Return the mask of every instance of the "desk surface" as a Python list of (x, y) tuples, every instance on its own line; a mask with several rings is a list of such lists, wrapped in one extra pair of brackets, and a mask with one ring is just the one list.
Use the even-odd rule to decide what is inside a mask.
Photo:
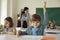
[[(26, 35), (18, 37), (16, 35), (12, 35), (0, 34), (0, 40), (39, 40), (43, 38), (44, 36), (38, 36)], [(46, 34), (45, 36), (46, 36), (50, 37), (48, 36), (55, 37), (56, 37), (56, 40), (60, 40), (60, 34)], [(45, 32), (60, 32), (60, 30), (45, 30)]]
[(18, 37), (14, 35), (0, 35), (0, 40), (39, 40), (43, 38), (43, 36), (36, 36), (26, 35)]
[[(26, 35), (18, 37), (14, 35), (0, 35), (0, 40), (39, 40), (43, 38), (43, 36), (36, 36)], [(60, 40), (60, 34), (56, 34), (58, 35), (55, 34), (53, 35), (47, 35), (45, 36), (52, 37), (56, 37), (56, 40)]]

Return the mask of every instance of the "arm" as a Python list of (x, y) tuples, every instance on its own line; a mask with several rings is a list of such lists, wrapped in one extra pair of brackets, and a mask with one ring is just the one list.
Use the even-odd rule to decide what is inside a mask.
[(6, 32), (6, 34), (13, 35), (14, 35), (14, 32)]
[(29, 12), (27, 18), (27, 20), (26, 21), (28, 26), (29, 26), (30, 16)]
[(28, 27), (29, 25), (29, 20), (26, 20), (27, 24)]
[(15, 29), (11, 32), (4, 32), (3, 30), (2, 34), (7, 34), (12, 35), (16, 35), (16, 29)]
[(21, 27), (23, 27), (23, 21), (22, 17), (23, 13), (20, 14), (20, 15)]
[(26, 35), (27, 35), (27, 31), (28, 29), (27, 27), (26, 31), (20, 31), (19, 29), (17, 36)]
[(18, 32), (17, 36), (26, 35), (30, 35), (31, 34), (30, 27), (29, 27), (25, 30), (27, 31), (18, 31)]
[(21, 18), (21, 26), (23, 29), (23, 20)]
[(18, 37), (22, 35), (27, 35), (27, 33), (26, 32), (18, 31), (17, 35)]
[(43, 7), (44, 13), (44, 19), (42, 25), (46, 26), (48, 21), (48, 15), (46, 11), (46, 2), (44, 2), (44, 9)]
[(4, 34), (15, 35), (14, 32), (1, 32), (1, 34)]

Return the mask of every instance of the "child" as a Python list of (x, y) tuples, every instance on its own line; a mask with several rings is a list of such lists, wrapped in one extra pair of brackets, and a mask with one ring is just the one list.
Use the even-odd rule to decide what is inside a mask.
[(46, 28), (51, 29), (56, 29), (55, 21), (52, 19), (49, 21), (48, 27)]
[(42, 24), (41, 23), (41, 16), (37, 14), (33, 14), (31, 19), (32, 21), (32, 26), (28, 28), (27, 28), (25, 32), (20, 31), (18, 32), (18, 36), (23, 35), (44, 35), (44, 31), (45, 27), (47, 24), (48, 19), (47, 18), (48, 16), (45, 9), (46, 8), (46, 4), (45, 2), (44, 9), (44, 20)]
[(4, 22), (3, 32), (0, 33), (7, 34), (16, 34), (14, 33), (15, 31), (15, 30), (13, 26), (13, 21), (11, 17), (6, 17), (4, 21)]

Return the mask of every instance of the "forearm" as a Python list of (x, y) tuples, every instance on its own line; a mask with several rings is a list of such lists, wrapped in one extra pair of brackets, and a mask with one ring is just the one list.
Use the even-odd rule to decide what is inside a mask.
[(23, 27), (23, 20), (21, 20), (21, 27)]
[(29, 26), (29, 20), (25, 21), (27, 22), (27, 26)]
[(27, 33), (26, 32), (22, 32), (22, 35), (27, 35)]
[(14, 32), (1, 32), (1, 34), (5, 34), (14, 35)]
[(44, 2), (44, 7), (43, 8), (44, 14), (43, 25), (46, 26), (48, 21), (48, 13), (46, 11), (46, 2)]
[(27, 35), (27, 33), (26, 32), (18, 31), (18, 35), (17, 33), (18, 36), (23, 35)]
[(6, 34), (13, 35), (14, 35), (14, 32), (6, 32)]
[(46, 11), (46, 2), (44, 0), (44, 5), (43, 8), (45, 14)]

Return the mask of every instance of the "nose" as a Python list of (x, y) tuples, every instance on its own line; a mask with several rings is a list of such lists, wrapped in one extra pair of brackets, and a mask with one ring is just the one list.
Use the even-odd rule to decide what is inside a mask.
[(36, 27), (37, 26), (37, 22), (35, 22)]

